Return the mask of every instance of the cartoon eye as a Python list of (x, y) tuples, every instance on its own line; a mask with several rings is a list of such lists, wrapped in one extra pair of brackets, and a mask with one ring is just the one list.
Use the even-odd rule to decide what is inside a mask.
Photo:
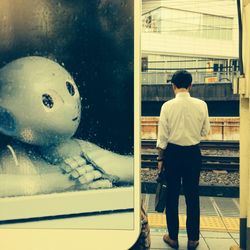
[(75, 88), (74, 87), (70, 82), (66, 81), (66, 85), (67, 89), (71, 96), (74, 96), (75, 94)]
[(53, 99), (52, 98), (49, 94), (43, 94), (42, 97), (42, 101), (44, 105), (45, 107), (46, 105), (46, 107), (51, 109), (53, 107), (54, 103)]

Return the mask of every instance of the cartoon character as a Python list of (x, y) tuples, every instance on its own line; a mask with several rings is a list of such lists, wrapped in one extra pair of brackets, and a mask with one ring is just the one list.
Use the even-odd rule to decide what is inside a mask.
[(72, 77), (64, 68), (54, 61), (41, 57), (24, 57), (11, 62), (0, 70), (0, 133), (11, 137), (12, 141), (0, 150), (0, 197), (46, 193), (81, 189), (104, 188), (112, 187), (113, 183), (133, 183), (133, 158), (129, 156), (122, 156), (101, 148), (93, 143), (72, 137), (79, 125), (81, 113), (81, 107), (80, 96), (76, 85)]

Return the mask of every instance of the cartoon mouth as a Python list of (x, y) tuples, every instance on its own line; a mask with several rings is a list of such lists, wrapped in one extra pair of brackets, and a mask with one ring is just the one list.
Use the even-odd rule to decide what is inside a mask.
[(74, 118), (73, 117), (72, 121), (76, 121), (78, 118), (78, 116)]

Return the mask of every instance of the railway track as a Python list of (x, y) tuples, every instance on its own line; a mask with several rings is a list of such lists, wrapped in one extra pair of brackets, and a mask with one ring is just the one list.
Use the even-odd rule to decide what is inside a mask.
[[(222, 171), (220, 170), (231, 172), (240, 170), (239, 169), (239, 157), (228, 156), (224, 156), (204, 155), (206, 156), (202, 156), (202, 170), (208, 171), (217, 170)], [(157, 154), (153, 153), (149, 154), (144, 153), (142, 154), (141, 163), (141, 167), (144, 168), (157, 168)]]
[[(205, 154), (202, 157), (202, 167), (203, 173), (207, 173), (209, 177), (210, 176), (216, 175), (214, 170), (218, 170), (218, 173), (222, 173), (227, 175), (236, 176), (232, 178), (236, 178), (239, 170), (239, 157), (235, 156), (237, 153), (233, 156), (223, 155), (208, 155), (221, 151), (225, 150), (223, 154), (230, 154), (232, 150), (235, 152), (239, 151), (239, 142), (235, 141), (202, 141), (200, 145), (201, 148)], [(142, 184), (142, 193), (155, 193), (156, 187), (156, 178), (152, 177), (155, 170), (156, 172), (157, 164), (156, 156), (157, 158), (156, 144), (156, 140), (142, 140), (142, 148), (141, 163), (142, 171), (147, 174), (143, 177)], [(213, 183), (215, 182), (200, 184), (200, 195), (210, 196), (233, 197), (239, 197), (239, 186), (235, 184), (223, 184), (218, 178), (218, 183)], [(229, 177), (230, 181), (232, 177), (228, 176), (227, 181)]]
[[(210, 155), (202, 155), (202, 170), (208, 171), (215, 170), (222, 170), (230, 172), (239, 171), (239, 157), (232, 156)], [(156, 159), (157, 155), (155, 150), (156, 144), (156, 140), (142, 140), (142, 145), (141, 168), (157, 168), (157, 161)], [(231, 150), (235, 151), (239, 150), (239, 141), (202, 141), (200, 145), (202, 150)]]
[[(237, 141), (201, 141), (200, 145), (201, 149), (226, 149), (235, 150), (239, 150), (239, 142)], [(156, 146), (156, 140), (151, 139), (145, 140), (147, 139), (144, 139), (141, 141), (142, 149), (154, 149)]]

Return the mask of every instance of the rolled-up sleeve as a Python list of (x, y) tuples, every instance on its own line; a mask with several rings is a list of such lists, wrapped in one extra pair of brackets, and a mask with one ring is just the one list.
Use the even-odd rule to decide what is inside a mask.
[(167, 109), (166, 105), (163, 105), (161, 109), (159, 121), (158, 128), (158, 135), (156, 147), (161, 149), (165, 149), (167, 146), (169, 134), (167, 118)]
[(209, 131), (210, 133), (210, 124), (207, 105), (204, 101), (204, 107), (205, 117), (202, 127), (201, 132), (201, 136), (205, 136), (208, 135)]

